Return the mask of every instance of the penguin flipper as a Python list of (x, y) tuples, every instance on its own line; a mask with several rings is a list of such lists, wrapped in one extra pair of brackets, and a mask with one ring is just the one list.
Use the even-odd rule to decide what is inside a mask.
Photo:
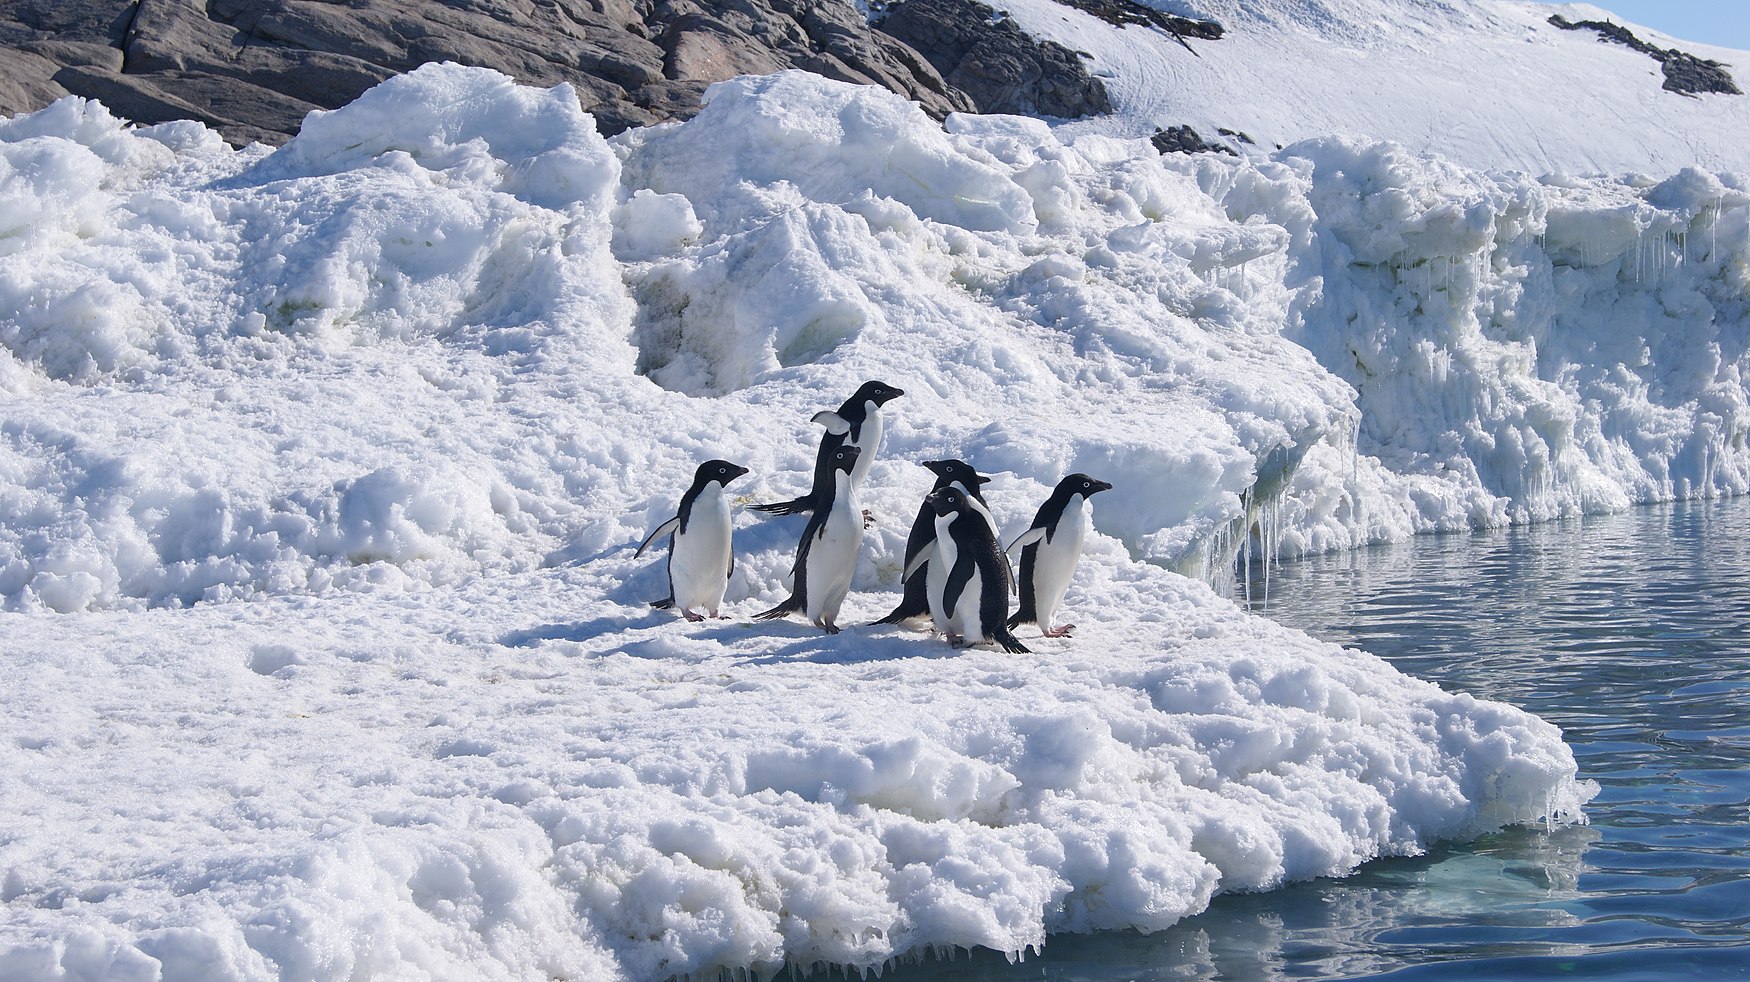
[(919, 570), (931, 559), (933, 549), (921, 549), (908, 562), (902, 574), (902, 581), (910, 581)]
[(810, 494), (786, 501), (759, 504), (751, 506), (753, 510), (772, 515), (791, 515), (812, 512), (814, 508), (813, 496)]
[(789, 598), (771, 609), (752, 615), (757, 620), (770, 620), (782, 618), (791, 613), (802, 612), (803, 606), (799, 594), (792, 594)]
[(1018, 586), (1019, 600), (1016, 613), (1007, 619), (1006, 625), (1010, 630), (1024, 623), (1037, 622), (1036, 601), (1033, 583), (1033, 568), (1037, 555), (1037, 548), (1023, 549)]
[(1018, 548), (1023, 548), (1037, 542), (1046, 535), (1047, 530), (1043, 527), (1034, 527), (1016, 538), (1002, 551), (1005, 555), (1013, 552)]
[(664, 535), (672, 533), (678, 529), (680, 522), (680, 516), (676, 516), (664, 522), (643, 541), (635, 553), (634, 558), (640, 557), (652, 542)]
[(943, 600), (943, 610), (950, 618), (956, 612), (960, 597), (975, 571), (975, 563), (968, 554), (962, 553), (949, 573), (945, 584)]
[(828, 433), (841, 437), (851, 432), (852, 424), (834, 411), (820, 411), (812, 418), (812, 422), (824, 426)]

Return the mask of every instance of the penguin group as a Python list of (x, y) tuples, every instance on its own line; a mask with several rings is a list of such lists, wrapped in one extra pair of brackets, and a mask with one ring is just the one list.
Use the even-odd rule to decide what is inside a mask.
[[(923, 461), (935, 477), (907, 535), (900, 604), (873, 624), (895, 624), (926, 615), (951, 645), (990, 644), (1018, 654), (1029, 651), (1012, 632), (1021, 624), (1036, 623), (1046, 638), (1066, 637), (1075, 627), (1055, 620), (1081, 553), (1090, 520), (1089, 499), (1113, 485), (1077, 472), (1062, 479), (1037, 511), (1029, 528), (1005, 547), (980, 487), (991, 481), (962, 460)], [(809, 491), (793, 499), (752, 506), (767, 515), (809, 514), (796, 550), (789, 598), (753, 616), (763, 621), (799, 614), (829, 634), (835, 634), (870, 518), (857, 496), (883, 435), (882, 406), (905, 393), (880, 381), (867, 381), (836, 410), (817, 413), (812, 421), (824, 428)], [(725, 460), (700, 463), (675, 515), (657, 527), (638, 548), (636, 556), (665, 535), (670, 537), (668, 565), (669, 595), (651, 606), (676, 609), (690, 621), (717, 616), (734, 566), (730, 506), (724, 488), (749, 469)], [(1008, 556), (1022, 550), (1018, 584)], [(1019, 603), (1011, 614), (1011, 597), (1018, 591)]]

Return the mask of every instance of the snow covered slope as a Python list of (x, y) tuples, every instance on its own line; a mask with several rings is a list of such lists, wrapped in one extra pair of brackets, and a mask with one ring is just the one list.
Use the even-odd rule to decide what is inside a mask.
[[(720, 84), (697, 120), (602, 140), (567, 90), (526, 90), (489, 71), (430, 65), (308, 123), (284, 149), (235, 151), (192, 123), (135, 130), (75, 99), (0, 127), (0, 724), (1, 976), (9, 978), (663, 977), (802, 961), (868, 967), (936, 945), (1024, 950), (1054, 931), (1171, 924), (1223, 889), (1264, 889), (1518, 822), (1573, 820), (1590, 792), (1555, 728), (1517, 709), (1453, 694), (1251, 617), (1174, 570), (1222, 573), (1252, 529), (1271, 546), (1327, 549), (1435, 528), (1750, 489), (1745, 311), (1750, 197), (1739, 178), (1687, 171), (1657, 182), (1494, 176), (1352, 140), (1306, 141), (1272, 160), (1160, 157), (1148, 145), (1011, 118), (930, 119), (897, 96), (792, 73)], [(916, 630), (744, 624), (781, 595), (801, 522), (739, 516), (728, 623), (688, 625), (642, 604), (664, 592), (662, 566), (631, 552), (672, 510), (697, 461), (718, 455), (752, 467), (743, 500), (789, 497), (804, 487), (819, 430), (807, 421), (870, 377), (903, 387), (863, 502), (875, 515), (843, 623), (871, 620), (893, 606), (906, 529), (929, 477), (917, 460), (959, 455), (996, 478), (985, 491), (1005, 532), (1019, 531), (1053, 482), (1075, 469), (1112, 481), (1067, 604), (1082, 632), (1019, 656), (952, 650)]]
[[(1595, 30), (1562, 31), (1548, 22), (1550, 16), (1623, 23), (1620, 18), (1587, 4), (1547, 4), (1502, 0), (1155, 0), (1150, 5), (1177, 15), (1217, 20), (1227, 30), (1221, 40), (1185, 42), (1141, 26), (1120, 29), (1054, 0), (1017, 0), (1000, 4), (1029, 32), (1090, 54), (1089, 70), (1105, 80), (1119, 115), (1077, 125), (1125, 136), (1148, 136), (1157, 127), (1188, 123), (1208, 138), (1221, 128), (1244, 132), (1266, 152), (1304, 139), (1334, 135), (1393, 141), (1416, 153), (1431, 153), (1468, 167), (1548, 172), (1669, 175), (1686, 166), (1750, 173), (1750, 95), (1687, 96), (1664, 90), (1659, 62), (1619, 44), (1601, 43)], [(1724, 63), (1743, 89), (1750, 86), (1750, 53), (1695, 44), (1629, 24), (1641, 40)]]

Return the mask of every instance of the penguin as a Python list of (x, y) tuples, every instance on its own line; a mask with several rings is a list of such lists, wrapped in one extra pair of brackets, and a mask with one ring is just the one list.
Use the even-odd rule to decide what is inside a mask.
[(864, 453), (858, 446), (839, 446), (817, 464), (814, 488), (824, 490), (824, 494), (814, 496), (811, 516), (801, 538), (792, 570), (793, 588), (791, 596), (775, 607), (754, 616), (759, 619), (776, 619), (791, 613), (802, 613), (814, 624), (832, 635), (840, 632), (835, 622), (841, 606), (848, 593), (864, 535), (863, 518), (852, 479), (858, 460)]
[[(923, 465), (937, 475), (932, 491), (952, 486), (957, 488), (967, 497), (969, 505), (980, 512), (989, 524), (994, 538), (997, 531), (994, 519), (990, 514), (982, 496), (981, 486), (992, 479), (980, 475), (969, 465), (957, 459), (923, 461)], [(901, 601), (889, 614), (872, 624), (893, 624), (915, 616), (929, 615), (930, 610), (924, 575), (914, 573), (903, 580), (903, 596)], [(908, 566), (921, 552), (930, 548), (934, 537), (934, 510), (926, 499), (920, 506), (907, 538), (904, 559)]]
[(677, 514), (652, 531), (635, 552), (635, 559), (663, 534), (671, 536), (668, 563), (670, 595), (650, 605), (660, 609), (677, 607), (688, 621), (701, 621), (705, 617), (694, 609), (706, 609), (711, 617), (717, 617), (727, 583), (734, 570), (730, 506), (723, 487), (749, 472), (747, 468), (718, 458), (699, 465), (690, 488), (682, 495)]
[(1044, 636), (1053, 638), (1068, 636), (1075, 625), (1054, 626), (1054, 616), (1066, 592), (1079, 557), (1090, 521), (1089, 497), (1112, 487), (1110, 483), (1075, 472), (1061, 480), (1038, 510), (1029, 529), (1010, 544), (1004, 552), (1022, 548), (1019, 582), (1020, 600), (1018, 610), (1008, 621), (1009, 629), (1030, 621), (1038, 623)]
[(1029, 649), (1013, 636), (1006, 623), (1010, 593), (1010, 568), (986, 520), (969, 503), (969, 498), (954, 486), (932, 491), (925, 499), (933, 511), (933, 544), (910, 563), (905, 572), (908, 577), (927, 564), (926, 585), (934, 627), (946, 635), (953, 647), (992, 642), (1013, 653), (1027, 653)]
[[(808, 494), (788, 501), (766, 503), (753, 506), (755, 510), (774, 515), (788, 515), (814, 511), (823, 499), (831, 499), (831, 488), (821, 484), (822, 466), (839, 446), (854, 446), (863, 451), (851, 476), (852, 487), (859, 488), (874, 460), (884, 429), (880, 408), (887, 402), (904, 395), (903, 390), (872, 380), (866, 382), (835, 411), (821, 411), (812, 420), (826, 428), (817, 453), (814, 486)], [(829, 468), (825, 473), (830, 485), (831, 473)]]

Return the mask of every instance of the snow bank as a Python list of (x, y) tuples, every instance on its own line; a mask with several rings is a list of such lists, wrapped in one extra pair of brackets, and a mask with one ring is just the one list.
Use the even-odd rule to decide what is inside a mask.
[[(698, 456), (735, 456), (755, 468), (748, 495), (787, 495), (809, 467), (812, 413), (871, 376), (902, 386), (872, 508), (899, 517), (915, 508), (902, 461), (959, 455), (1010, 482), (1020, 514), (1065, 471), (1084, 470), (1131, 490), (1102, 502), (1097, 524), (1140, 558), (1217, 580), (1254, 525), (1257, 545), (1295, 553), (1434, 530), (1747, 490), (1744, 289), (1749, 198), (1736, 178), (1689, 171), (1658, 183), (1480, 174), (1383, 146), (1328, 139), (1295, 145), (1271, 161), (1162, 159), (1141, 143), (1084, 135), (1064, 143), (1044, 123), (958, 116), (941, 128), (899, 98), (792, 73), (721, 84), (697, 120), (602, 140), (567, 89), (529, 90), (493, 74), (436, 66), (385, 83), (345, 110), (322, 114), (278, 153), (234, 152), (184, 126), (134, 131), (78, 99), (5, 123), (0, 383), (15, 405), (0, 430), (0, 603), (13, 610), (111, 609), (455, 581), (480, 569), (521, 573), (633, 539)], [(783, 534), (760, 537), (741, 589), (757, 593), (789, 569)], [(891, 587), (892, 563), (864, 571), (859, 588)], [(897, 521), (875, 543), (878, 561), (898, 551)]]
[[(537, 577), (477, 578), (430, 604), (405, 595), (347, 595), (321, 603), (290, 599), (105, 617), (69, 652), (68, 618), (8, 615), (8, 709), (0, 768), (8, 777), (0, 963), (5, 978), (299, 979), (437, 977), (655, 980), (822, 962), (868, 970), (933, 947), (1025, 951), (1057, 931), (1165, 927), (1225, 890), (1261, 890), (1518, 822), (1573, 819), (1588, 793), (1556, 728), (1516, 709), (1439, 691), (1361, 653), (1322, 644), (1243, 613), (1196, 582), (1125, 561), (1106, 539), (1092, 581), (1070, 595), (1082, 628), (1075, 642), (1036, 641), (1035, 656), (952, 650), (911, 631), (849, 631), (831, 640), (800, 624), (687, 626), (670, 615), (603, 600), (633, 568), (627, 557)], [(879, 617), (891, 595), (852, 596), (850, 616)]]
[[(0, 770), (8, 778), (0, 974), (25, 978), (442, 976), (652, 979), (795, 962), (870, 967), (938, 945), (1025, 950), (1053, 931), (1166, 926), (1224, 890), (1259, 890), (1518, 822), (1575, 819), (1588, 792), (1555, 728), (1253, 619), (1172, 569), (1224, 579), (1242, 543), (1297, 551), (1746, 488), (1746, 193), (1737, 178), (1686, 172), (1663, 182), (1483, 175), (1380, 145), (1311, 141), (1267, 160), (1161, 158), (1145, 144), (1005, 117), (933, 121), (895, 96), (794, 73), (718, 85), (697, 120), (603, 140), (566, 90), (528, 91), (489, 71), (429, 65), (322, 117), (280, 151), (231, 151), (196, 126), (134, 130), (78, 99), (0, 125), (0, 594), (9, 665)], [(871, 377), (902, 387), (862, 503), (875, 514), (844, 622), (891, 609), (907, 526), (930, 476), (916, 461), (958, 455), (995, 477), (985, 495), (1011, 535), (1066, 471), (1111, 480), (1069, 601), (1082, 634), (1022, 658), (950, 650), (904, 628), (823, 637), (802, 625), (684, 624), (642, 605), (664, 590), (662, 567), (631, 552), (671, 510), (701, 458), (749, 465), (742, 501), (794, 496), (806, 484), (818, 430), (807, 421)], [(801, 522), (740, 517), (727, 609), (743, 617), (781, 595)]]

